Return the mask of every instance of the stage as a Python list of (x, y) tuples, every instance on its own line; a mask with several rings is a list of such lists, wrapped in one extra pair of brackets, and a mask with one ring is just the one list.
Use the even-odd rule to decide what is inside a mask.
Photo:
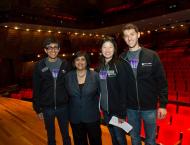
[[(32, 108), (32, 103), (30, 102), (20, 100), (11, 98), (0, 97), (0, 145), (45, 145), (47, 144), (46, 133), (43, 122), (42, 120), (38, 119), (35, 113)], [(102, 131), (102, 139), (103, 145), (111, 145), (111, 138), (108, 131), (107, 127), (106, 127), (102, 125), (101, 127)], [(62, 141), (58, 126), (56, 121), (56, 137), (57, 145), (62, 145)], [(128, 145), (130, 145), (130, 139), (127, 135)], [(70, 135), (72, 139), (72, 136), (71, 129), (69, 129)], [(74, 145), (73, 142), (73, 138), (72, 141), (72, 145)]]

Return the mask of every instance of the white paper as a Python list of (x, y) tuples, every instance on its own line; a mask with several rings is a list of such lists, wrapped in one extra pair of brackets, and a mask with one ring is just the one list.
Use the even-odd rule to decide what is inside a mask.
[(118, 117), (114, 116), (112, 116), (111, 121), (110, 119), (109, 124), (119, 127), (126, 131), (128, 134), (130, 130), (132, 130), (133, 127), (128, 123), (124, 121), (125, 122), (119, 123), (118, 122)]

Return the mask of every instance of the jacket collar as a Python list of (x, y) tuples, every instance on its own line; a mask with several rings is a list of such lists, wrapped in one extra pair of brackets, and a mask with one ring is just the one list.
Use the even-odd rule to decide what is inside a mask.
[[(76, 70), (74, 70), (73, 73), (73, 84), (75, 89), (76, 87), (76, 91), (79, 96), (80, 94), (81, 96), (79, 87), (78, 83)], [(82, 95), (84, 92), (83, 89), (84, 89), (88, 86), (88, 82), (92, 81), (90, 70), (87, 70), (87, 72), (84, 84), (82, 91)]]
[[(125, 50), (124, 53), (123, 51), (119, 57), (125, 60), (127, 60), (126, 55), (127, 57), (127, 52), (130, 50)], [(141, 56), (145, 49), (146, 48), (141, 47), (141, 51), (139, 55), (139, 60)]]
[[(90, 70), (87, 70), (86, 74), (85, 83), (92, 81), (91, 78), (90, 74), (91, 76)], [(76, 82), (78, 86), (77, 74), (75, 69), (74, 74), (74, 78), (76, 81)]]
[[(43, 59), (42, 58), (41, 63), (42, 69), (40, 70), (46, 70), (47, 68), (47, 70), (51, 75), (51, 73), (45, 62), (47, 58), (47, 57)], [(60, 68), (57, 78), (60, 76), (60, 72), (63, 71), (63, 67), (62, 69), (63, 65), (63, 63), (62, 61)]]

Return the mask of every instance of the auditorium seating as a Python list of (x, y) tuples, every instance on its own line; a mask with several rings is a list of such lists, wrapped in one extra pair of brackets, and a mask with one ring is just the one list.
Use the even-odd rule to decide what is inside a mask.
[[(162, 120), (157, 120), (157, 143), (165, 145), (175, 145), (179, 144), (184, 145), (190, 145), (190, 140), (189, 142), (190, 134), (190, 122), (189, 124), (190, 118), (190, 51), (188, 47), (187, 47), (190, 43), (190, 39), (186, 39), (182, 40), (172, 40), (165, 44), (163, 49), (158, 50), (158, 53), (163, 63), (167, 78), (168, 83), (169, 101), (167, 108), (168, 113), (166, 118)], [(32, 100), (32, 89), (22, 89), (18, 92), (13, 92), (10, 97), (17, 99), (25, 99)], [(146, 136), (143, 129), (142, 131), (142, 137)]]
[[(190, 117), (190, 47), (189, 49), (190, 44), (190, 40), (188, 37), (187, 39), (179, 40), (172, 40), (163, 45), (163, 48), (158, 50), (158, 53), (163, 64), (165, 69), (168, 83), (169, 101), (169, 102), (173, 104), (168, 104), (167, 109), (168, 113), (166, 118), (163, 120), (158, 120), (157, 123), (157, 143), (159, 144), (170, 145), (190, 145), (190, 140), (189, 142), (190, 134), (190, 123), (189, 125)], [(142, 131), (142, 136), (144, 136), (144, 134)]]
[[(160, 138), (158, 138), (158, 143), (162, 140), (165, 142), (169, 142), (164, 144), (172, 144), (174, 143), (169, 141), (174, 140), (178, 140), (179, 141), (181, 136), (181, 144), (184, 145), (189, 145), (190, 143), (188, 139), (190, 138), (190, 127), (189, 123), (190, 119), (190, 107), (188, 106), (179, 106), (178, 104), (182, 103), (186, 105), (190, 105), (190, 56), (189, 49), (188, 47), (184, 47), (182, 46), (178, 48), (172, 47), (169, 49), (159, 51), (159, 54), (164, 66), (167, 75), (169, 92), (169, 101), (177, 103), (172, 105), (168, 105), (168, 117), (162, 121), (158, 122), (158, 126), (160, 122), (160, 131), (163, 135), (162, 134)], [(190, 43), (189, 39), (188, 39), (181, 42), (180, 41), (176, 41), (173, 45), (179, 44), (178, 45), (178, 46), (182, 45), (187, 46), (187, 43)], [(169, 138), (171, 138), (172, 139), (162, 138), (167, 136), (167, 131), (169, 135), (170, 134)], [(163, 127), (165, 131), (161, 131)], [(169, 125), (166, 124), (170, 121)], [(171, 128), (171, 132), (169, 131)], [(173, 133), (176, 132), (176, 134)]]
[(17, 99), (21, 99), (30, 101), (32, 98), (32, 89), (22, 89), (17, 93), (12, 93), (10, 97), (13, 98)]
[(190, 47), (189, 49), (190, 42), (190, 38), (185, 39), (173, 40), (166, 42), (168, 43), (164, 44), (162, 49), (158, 50), (158, 53), (164, 66), (166, 73), (168, 83), (169, 95), (169, 100), (172, 101), (180, 102), (185, 103), (190, 103), (190, 56)]
[(166, 118), (162, 120), (158, 120), (157, 123), (157, 143), (161, 145), (161, 144), (166, 145), (176, 145), (181, 143), (183, 145), (189, 145), (189, 143), (190, 143), (188, 139), (190, 138), (190, 123), (189, 125), (190, 117), (190, 107), (188, 106), (183, 106), (176, 104), (168, 104), (167, 109), (168, 113)]

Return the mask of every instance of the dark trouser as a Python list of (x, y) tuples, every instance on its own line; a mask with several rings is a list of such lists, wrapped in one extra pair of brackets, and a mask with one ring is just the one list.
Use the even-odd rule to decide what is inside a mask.
[(127, 145), (125, 134), (126, 134), (125, 131), (120, 128), (109, 124), (110, 118), (111, 120), (112, 115), (107, 114), (109, 113), (104, 112), (104, 120), (108, 127), (110, 134), (111, 134), (112, 142), (113, 145)]
[[(102, 145), (101, 136), (101, 132), (100, 125), (99, 121), (95, 121), (97, 122), (87, 123), (81, 123), (77, 124), (71, 123), (70, 122), (73, 134), (74, 142), (75, 145), (88, 145), (88, 140), (89, 138), (89, 141), (90, 145)], [(88, 139), (87, 138), (88, 135)]]
[(43, 112), (45, 126), (47, 131), (48, 141), (48, 145), (56, 145), (55, 136), (55, 118), (57, 117), (58, 122), (62, 137), (63, 141), (63, 145), (71, 145), (68, 129), (68, 110), (67, 106), (61, 108), (54, 110), (56, 109), (45, 108)]

